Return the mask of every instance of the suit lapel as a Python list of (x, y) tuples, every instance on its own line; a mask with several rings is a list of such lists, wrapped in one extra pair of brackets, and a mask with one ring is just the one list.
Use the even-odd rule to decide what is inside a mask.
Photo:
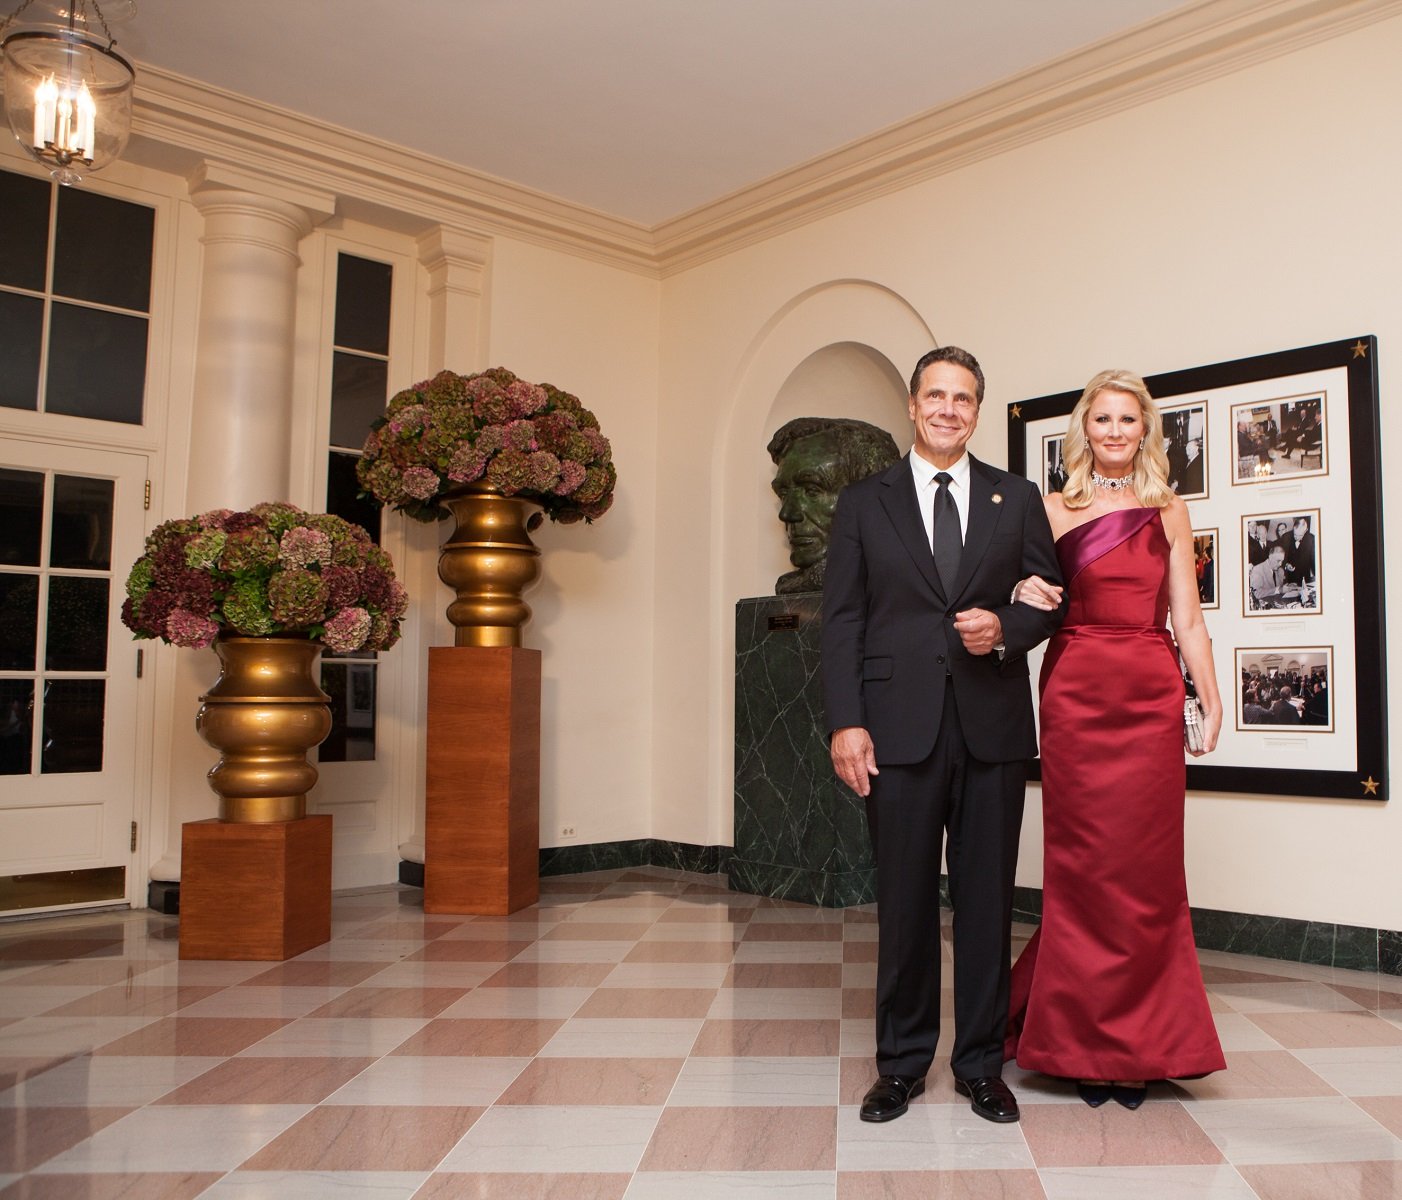
[(907, 550), (917, 568), (938, 596), (944, 595), (935, 569), (932, 550), (926, 536), (924, 524), (919, 508), (911, 467), (907, 455), (886, 471), (882, 478), (881, 502), (900, 540)]
[(997, 477), (984, 465), (970, 454), (970, 491), (968, 521), (958, 577), (950, 602), (955, 602), (967, 587), (986, 552), (1003, 511), (1002, 497), (997, 486)]

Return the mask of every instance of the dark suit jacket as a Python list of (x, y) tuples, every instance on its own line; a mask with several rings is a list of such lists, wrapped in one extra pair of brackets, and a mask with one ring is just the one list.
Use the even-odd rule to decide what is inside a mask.
[[(921, 763), (932, 751), (940, 724), (946, 672), (952, 675), (967, 747), (975, 757), (990, 763), (1032, 758), (1037, 750), (1026, 654), (1058, 628), (1065, 608), (1049, 613), (1009, 601), (1013, 585), (1033, 572), (1058, 585), (1062, 579), (1040, 493), (1031, 482), (971, 458), (968, 527), (953, 596), (944, 595), (920, 514), (909, 459), (847, 487), (840, 496), (829, 539), (823, 603), (822, 670), (828, 731), (851, 726), (865, 727), (873, 738), (877, 765)], [(1006, 654), (969, 655), (953, 626), (954, 613), (977, 606), (1000, 616)]]
[(1315, 554), (1315, 534), (1308, 532), (1298, 542), (1293, 534), (1286, 541), (1286, 561), (1293, 566), (1292, 582), (1303, 582), (1314, 578), (1316, 569)]
[(1177, 494), (1187, 496), (1200, 494), (1204, 489), (1203, 456), (1200, 454), (1190, 462), (1185, 460), (1182, 471), (1177, 477), (1180, 482)]

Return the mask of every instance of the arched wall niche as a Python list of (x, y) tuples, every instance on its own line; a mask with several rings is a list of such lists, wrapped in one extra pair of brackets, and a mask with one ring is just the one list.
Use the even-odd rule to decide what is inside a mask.
[(770, 483), (775, 470), (765, 449), (774, 430), (795, 415), (846, 416), (866, 420), (890, 431), (903, 451), (910, 443), (903, 375), (937, 341), (925, 319), (904, 297), (874, 281), (846, 279), (822, 283), (795, 296), (761, 325), (739, 363), (719, 430), (713, 461), (712, 530), (712, 627), (709, 690), (712, 718), (710, 795), (714, 798), (712, 836), (718, 844), (729, 844), (733, 835), (734, 605), (741, 598), (772, 593), (777, 576), (788, 569), (787, 547)]
[[(855, 342), (843, 342), (820, 348), (799, 363), (780, 387), (764, 423), (764, 444), (785, 423), (797, 417), (840, 417), (865, 421), (890, 432), (902, 448), (910, 439), (907, 412), (907, 386), (889, 360), (871, 347)], [(778, 501), (769, 484), (776, 468), (770, 463), (767, 474), (756, 478), (755, 513), (764, 514), (766, 503), (773, 520), (759, 530), (756, 570), (759, 578), (776, 579), (791, 568), (783, 524), (778, 517)]]

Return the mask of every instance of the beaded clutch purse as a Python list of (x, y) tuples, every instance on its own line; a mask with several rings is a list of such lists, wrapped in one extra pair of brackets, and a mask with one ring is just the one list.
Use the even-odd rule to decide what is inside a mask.
[(1184, 749), (1191, 753), (1201, 752), (1204, 748), (1203, 710), (1199, 701), (1195, 696), (1186, 696), (1184, 703)]
[(1183, 720), (1184, 742), (1185, 752), (1196, 753), (1203, 751), (1205, 743), (1204, 738), (1204, 713), (1196, 692), (1195, 686), (1180, 652), (1179, 663), (1185, 686), (1185, 694)]

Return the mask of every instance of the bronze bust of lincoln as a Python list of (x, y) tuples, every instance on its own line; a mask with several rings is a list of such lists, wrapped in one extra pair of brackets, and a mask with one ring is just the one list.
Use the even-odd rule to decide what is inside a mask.
[(775, 588), (777, 595), (822, 590), (829, 532), (839, 493), (845, 486), (894, 464), (901, 455), (891, 434), (864, 421), (839, 418), (801, 417), (788, 421), (774, 434), (766, 449), (778, 468), (772, 486), (780, 501), (779, 518), (785, 523), (791, 562), (795, 569), (779, 577)]

